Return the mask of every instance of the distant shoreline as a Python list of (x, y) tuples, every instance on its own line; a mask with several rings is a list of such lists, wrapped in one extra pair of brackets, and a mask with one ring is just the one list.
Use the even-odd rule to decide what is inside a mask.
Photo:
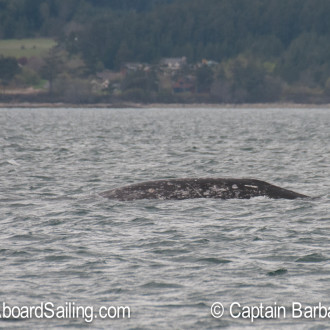
[(23, 102), (1, 103), (0, 101), (0, 109), (9, 108), (7, 109), (18, 108), (26, 109), (33, 108), (85, 108), (89, 109), (98, 108), (110, 108), (114, 109), (119, 108), (135, 108), (139, 109), (156, 108), (162, 108), (166, 109), (175, 108), (224, 108), (230, 109), (231, 108), (243, 109), (241, 108), (260, 109), (264, 108), (269, 109), (273, 108), (276, 109), (281, 108), (285, 109), (294, 108), (300, 109), (307, 108), (316, 108), (320, 109), (323, 108), (330, 109), (330, 104), (310, 104), (288, 103), (253, 103), (231, 104), (220, 103), (216, 104), (202, 103), (193, 103), (189, 104), (181, 103), (145, 103), (147, 104), (130, 102), (124, 103), (106, 103), (84, 104), (58, 103), (37, 103)]

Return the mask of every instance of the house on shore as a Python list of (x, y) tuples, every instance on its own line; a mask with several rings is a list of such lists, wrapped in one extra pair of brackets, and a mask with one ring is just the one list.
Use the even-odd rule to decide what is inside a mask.
[(181, 57), (177, 58), (165, 58), (161, 59), (160, 63), (160, 67), (165, 70), (168, 71), (176, 71), (182, 69), (187, 63), (187, 58), (185, 57)]
[(185, 77), (181, 77), (175, 81), (174, 82), (172, 86), (173, 92), (176, 93), (188, 93), (186, 92), (194, 93), (196, 88), (195, 79), (191, 76), (183, 76)]

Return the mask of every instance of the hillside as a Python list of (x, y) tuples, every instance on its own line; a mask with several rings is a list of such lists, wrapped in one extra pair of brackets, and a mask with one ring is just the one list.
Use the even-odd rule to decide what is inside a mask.
[[(16, 38), (39, 37), (56, 38), (61, 48), (70, 57), (78, 58), (83, 61), (85, 77), (104, 70), (119, 71), (127, 62), (142, 63), (157, 66), (163, 58), (186, 58), (188, 66), (172, 83), (177, 83), (179, 78), (187, 80), (187, 76), (193, 76), (196, 92), (203, 92), (206, 98), (212, 94), (213, 100), (221, 102), (248, 102), (282, 100), (302, 101), (306, 100), (327, 101), (330, 93), (330, 4), (328, 0), (147, 0), (69, 0), (65, 1), (47, 0), (1, 0), (0, 5), (0, 35), (1, 39)], [(218, 65), (196, 71), (203, 59)]]

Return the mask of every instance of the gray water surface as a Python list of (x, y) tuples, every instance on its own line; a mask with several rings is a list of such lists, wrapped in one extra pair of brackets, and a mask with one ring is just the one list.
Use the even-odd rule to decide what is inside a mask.
[[(320, 302), (330, 308), (330, 192), (330, 110), (322, 109), (0, 109), (0, 276), (0, 315), (3, 310), (3, 302), (10, 306), (37, 306), (48, 301), (58, 307), (70, 303), (82, 306), (93, 306), (96, 316), (91, 323), (82, 318), (0, 319), (0, 328), (42, 329), (49, 328), (146, 329), (204, 329), (252, 327), (267, 328), (324, 328), (328, 326), (330, 317), (313, 319), (285, 317), (253, 320), (230, 317), (229, 307), (234, 301), (247, 306), (278, 304), (286, 307), (289, 314), (293, 302), (314, 306)], [(99, 196), (100, 192), (124, 185), (150, 180), (182, 177), (243, 177), (259, 179), (314, 197), (308, 200), (272, 200), (262, 197), (245, 200), (200, 199), (177, 201), (142, 200), (131, 202), (110, 201)], [(95, 311), (101, 306), (130, 306), (130, 318), (100, 319)], [(212, 318), (210, 309), (214, 302), (221, 302), (225, 308), (223, 318)]]

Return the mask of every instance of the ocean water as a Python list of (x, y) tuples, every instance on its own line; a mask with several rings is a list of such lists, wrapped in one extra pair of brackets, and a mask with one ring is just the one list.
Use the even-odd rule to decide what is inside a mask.
[[(330, 291), (330, 177), (330, 111), (326, 109), (182, 109), (0, 109), (0, 116), (0, 284), (0, 328), (31, 329), (93, 328), (98, 329), (206, 329), (255, 327), (265, 329), (323, 329), (329, 325)], [(313, 197), (306, 200), (273, 200), (261, 197), (244, 200), (201, 199), (174, 201), (144, 200), (125, 202), (109, 200), (99, 196), (100, 192), (124, 185), (149, 180), (182, 177), (216, 177), (257, 178)], [(212, 316), (211, 307), (215, 302), (223, 304), (224, 310), (222, 317)], [(283, 306), (280, 317), (271, 314), (277, 306)], [(307, 311), (317, 305), (320, 313), (311, 316)], [(214, 305), (213, 314), (217, 316), (222, 312), (220, 305)]]

